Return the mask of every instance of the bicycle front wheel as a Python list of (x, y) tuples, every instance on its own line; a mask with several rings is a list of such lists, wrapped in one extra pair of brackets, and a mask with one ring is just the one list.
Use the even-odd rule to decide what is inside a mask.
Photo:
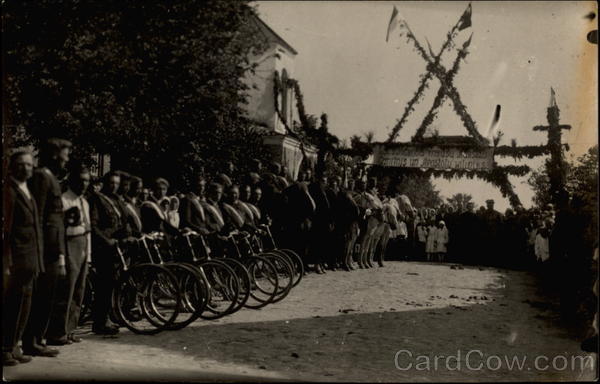
[(206, 260), (197, 265), (204, 278), (208, 283), (209, 293), (209, 300), (207, 304), (206, 309), (199, 317), (210, 320), (220, 318), (232, 312), (236, 306), (240, 292), (240, 282), (234, 270), (222, 261), (212, 260)]
[(138, 334), (155, 334), (169, 328), (177, 318), (181, 302), (181, 296), (177, 279), (173, 273), (160, 265), (146, 264), (140, 264), (132, 267), (121, 274), (114, 292), (115, 305), (120, 322), (131, 331)]

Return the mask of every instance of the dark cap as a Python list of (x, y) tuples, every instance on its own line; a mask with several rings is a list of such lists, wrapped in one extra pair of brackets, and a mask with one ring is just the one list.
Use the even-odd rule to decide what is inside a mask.
[(45, 142), (44, 149), (47, 151), (59, 151), (65, 148), (71, 148), (73, 144), (69, 141), (65, 139), (57, 138), (50, 138)]
[(154, 186), (164, 185), (168, 188), (170, 185), (168, 181), (165, 179), (160, 177), (154, 180)]

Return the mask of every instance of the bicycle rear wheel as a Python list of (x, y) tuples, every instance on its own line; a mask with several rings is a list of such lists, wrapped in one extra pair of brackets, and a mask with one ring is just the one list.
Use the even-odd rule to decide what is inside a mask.
[[(182, 299), (178, 315), (174, 322), (167, 328), (171, 330), (181, 329), (198, 319), (205, 309), (208, 302), (208, 286), (205, 280), (201, 277), (199, 272), (195, 266), (184, 263), (169, 262), (162, 265), (168, 269), (174, 274), (178, 281)], [(153, 314), (162, 322), (169, 321), (159, 311)]]
[(267, 252), (260, 255), (268, 259), (275, 267), (279, 284), (276, 294), (272, 302), (274, 303), (278, 302), (282, 300), (288, 295), (291, 290), (294, 280), (294, 274), (292, 265), (288, 261), (286, 257), (279, 254), (270, 252)]
[(279, 284), (276, 267), (267, 258), (259, 256), (249, 256), (243, 260), (244, 263), (249, 272), (251, 283), (250, 298), (245, 306), (254, 309), (260, 309), (273, 301), (278, 292)]
[(84, 296), (80, 310), (79, 323), (78, 325), (83, 325), (88, 322), (91, 318), (91, 308), (94, 301), (94, 289), (93, 276), (94, 272), (90, 269), (86, 278), (86, 282), (84, 290)]
[(294, 281), (291, 287), (294, 287), (298, 285), (304, 276), (305, 270), (304, 264), (302, 260), (298, 254), (294, 251), (290, 249), (273, 249), (268, 252), (273, 252), (284, 255), (288, 261), (289, 261), (293, 268), (294, 276)]
[(231, 258), (224, 258), (218, 260), (225, 263), (233, 269), (240, 282), (240, 293), (236, 305), (232, 308), (231, 313), (234, 313), (241, 309), (246, 303), (250, 296), (251, 285), (251, 281), (249, 273), (245, 265), (239, 261), (235, 259)]

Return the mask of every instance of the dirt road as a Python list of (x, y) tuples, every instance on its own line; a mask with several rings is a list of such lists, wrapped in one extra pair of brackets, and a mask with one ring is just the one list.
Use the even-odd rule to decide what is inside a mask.
[(134, 335), (125, 330), (115, 339), (96, 336), (83, 329), (84, 342), (62, 347), (59, 358), (36, 358), (32, 363), (4, 369), (7, 380), (32, 379), (70, 380), (255, 381), (309, 380), (322, 381), (485, 381), (590, 380), (595, 377), (596, 357), (579, 351), (579, 343), (559, 327), (551, 305), (538, 296), (532, 276), (523, 272), (411, 262), (389, 262), (385, 268), (365, 270), (329, 272), (325, 275), (310, 275), (283, 301), (260, 310), (243, 310), (229, 317), (212, 322), (200, 321), (183, 330), (148, 336)]

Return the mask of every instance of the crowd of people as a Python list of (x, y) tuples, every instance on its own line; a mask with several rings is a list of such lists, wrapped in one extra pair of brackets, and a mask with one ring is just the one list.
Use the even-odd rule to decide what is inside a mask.
[(38, 165), (34, 170), (32, 153), (22, 151), (14, 153), (9, 160), (10, 180), (5, 191), (3, 318), (3, 366), (29, 362), (32, 356), (58, 356), (59, 350), (53, 347), (82, 341), (76, 334), (88, 271), (92, 266), (98, 276), (92, 308), (92, 332), (112, 336), (120, 331), (110, 320), (111, 297), (115, 276), (116, 245), (132, 243), (144, 233), (161, 232), (173, 237), (190, 230), (205, 236), (212, 249), (223, 247), (233, 230), (264, 234), (267, 227), (277, 247), (293, 249), (303, 260), (308, 271), (320, 274), (339, 269), (348, 271), (386, 266), (383, 261), (393, 259), (443, 262), (447, 261), (506, 266), (523, 266), (527, 260), (537, 260), (541, 263), (548, 259), (548, 240), (555, 214), (552, 205), (543, 211), (509, 210), (503, 215), (496, 211), (492, 200), (476, 213), (472, 203), (415, 209), (405, 195), (382, 192), (376, 178), (345, 178), (314, 175), (310, 169), (301, 172), (296, 180), (291, 180), (285, 167), (273, 162), (265, 168), (258, 159), (247, 174), (233, 178), (234, 164), (226, 164), (222, 173), (210, 176), (200, 173), (189, 190), (173, 190), (165, 177), (153, 178), (148, 189), (142, 178), (116, 169), (95, 180), (85, 166), (68, 162), (72, 144), (63, 139), (50, 139), (40, 148)]

